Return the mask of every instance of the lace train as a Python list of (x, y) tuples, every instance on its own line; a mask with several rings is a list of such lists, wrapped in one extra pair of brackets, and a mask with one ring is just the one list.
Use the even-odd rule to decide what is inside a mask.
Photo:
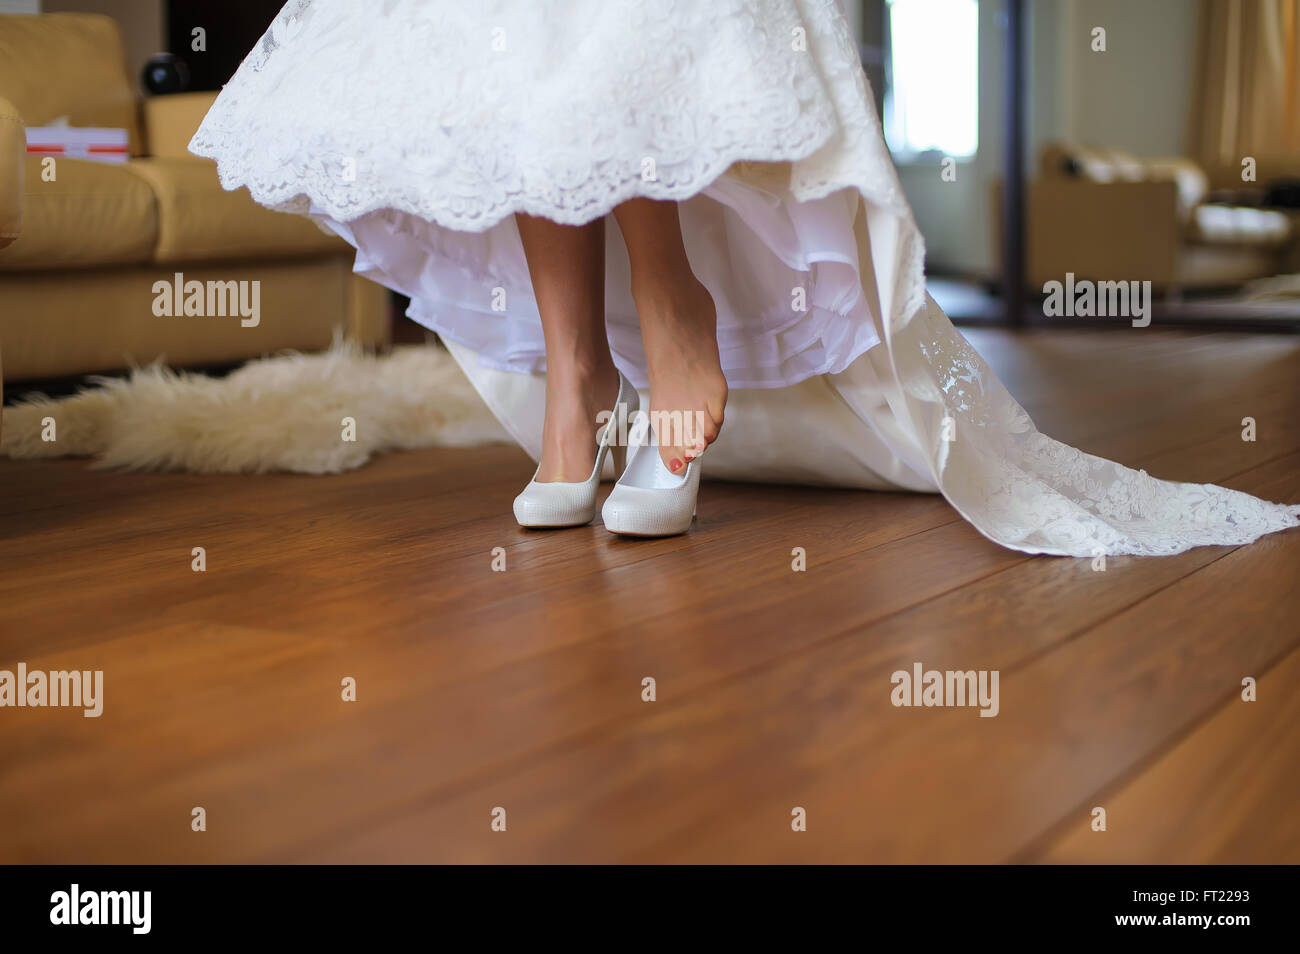
[(889, 348), (870, 352), (879, 373), (895, 381), (895, 399), (925, 451), (940, 489), (962, 515), (993, 541), (1024, 552), (1087, 557), (1102, 554), (1170, 555), (1201, 545), (1246, 544), (1269, 532), (1300, 525), (1300, 506), (1278, 505), (1217, 485), (1165, 481), (1079, 450), (1042, 434), (984, 361), (931, 299), (920, 315), (897, 334)]
[[(1076, 450), (1043, 435), (924, 290), (922, 240), (886, 149), (850, 29), (832, 0), (567, 0), (562, 5), (490, 0), (467, 4), (429, 0), (291, 0), (224, 90), (191, 142), (193, 152), (216, 159), (226, 188), (246, 187), (264, 205), (311, 216), (358, 247), (357, 270), (413, 296), (412, 316), (443, 333), (494, 412), (535, 456), (540, 429), (541, 334), (512, 215), (521, 211), (568, 223), (590, 222), (632, 196), (680, 200), (691, 259), (718, 300), (724, 369), (732, 386), (771, 390), (734, 393), (727, 431), (711, 451), (711, 475), (940, 491), (986, 537), (1016, 550), (1062, 555), (1173, 554), (1197, 545), (1239, 544), (1300, 523), (1300, 507), (1275, 504), (1217, 486), (1167, 482)], [(609, 331), (619, 364), (638, 385), (645, 382), (633, 308), (613, 295)], [(820, 474), (784, 469), (765, 449), (779, 443), (789, 458), (789, 437), (836, 446)], [(768, 439), (738, 441), (728, 449), (727, 434), (748, 426)], [(792, 313), (787, 295), (802, 286), (813, 306)], [(610, 243), (611, 290), (623, 280), (616, 243)], [(487, 306), (484, 290), (509, 290), (505, 309)]]

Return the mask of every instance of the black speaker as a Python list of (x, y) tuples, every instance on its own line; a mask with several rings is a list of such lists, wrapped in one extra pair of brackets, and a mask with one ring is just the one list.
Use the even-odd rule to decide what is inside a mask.
[(184, 60), (171, 53), (160, 53), (151, 57), (144, 67), (142, 78), (142, 86), (154, 95), (162, 95), (189, 91), (191, 77), (189, 69)]
[(1267, 190), (1263, 203), (1267, 207), (1293, 209), (1300, 209), (1300, 179), (1279, 179), (1268, 183)]

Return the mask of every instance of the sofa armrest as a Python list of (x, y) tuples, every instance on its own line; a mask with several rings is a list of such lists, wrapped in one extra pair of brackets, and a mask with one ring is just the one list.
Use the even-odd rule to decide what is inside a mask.
[(1097, 183), (1083, 180), (1041, 178), (1029, 184), (1027, 261), (1030, 281), (1038, 285), (1050, 280), (1063, 280), (1067, 272), (1092, 280), (1149, 280), (1159, 288), (1178, 284), (1178, 262), (1184, 242), (1177, 185), (1172, 181)]
[(188, 144), (217, 96), (217, 92), (196, 92), (166, 95), (147, 98), (144, 102), (144, 120), (149, 155), (162, 158), (194, 158), (188, 149)]
[(0, 249), (10, 244), (18, 237), (21, 223), (24, 187), (24, 173), (26, 162), (26, 137), (24, 124), (15, 107), (0, 96)]

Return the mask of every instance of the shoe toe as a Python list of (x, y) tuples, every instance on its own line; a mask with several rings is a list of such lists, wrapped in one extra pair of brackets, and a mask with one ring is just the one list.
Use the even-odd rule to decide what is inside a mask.
[(589, 508), (578, 505), (572, 501), (549, 498), (538, 499), (543, 495), (532, 495), (525, 493), (516, 497), (513, 504), (513, 512), (519, 526), (536, 528), (578, 526), (591, 522), (594, 517), (594, 506)]
[(620, 486), (610, 496), (602, 509), (602, 520), (607, 530), (617, 534), (633, 536), (669, 536), (685, 532), (689, 528), (694, 508), (694, 498), (674, 499), (661, 491), (632, 487)]

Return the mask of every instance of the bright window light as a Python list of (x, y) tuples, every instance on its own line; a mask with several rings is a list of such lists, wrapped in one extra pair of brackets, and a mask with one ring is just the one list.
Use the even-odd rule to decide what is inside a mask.
[(884, 122), (888, 144), (898, 157), (908, 158), (929, 152), (960, 158), (974, 156), (978, 141), (978, 0), (888, 0), (890, 34), (891, 78), (885, 99)]

